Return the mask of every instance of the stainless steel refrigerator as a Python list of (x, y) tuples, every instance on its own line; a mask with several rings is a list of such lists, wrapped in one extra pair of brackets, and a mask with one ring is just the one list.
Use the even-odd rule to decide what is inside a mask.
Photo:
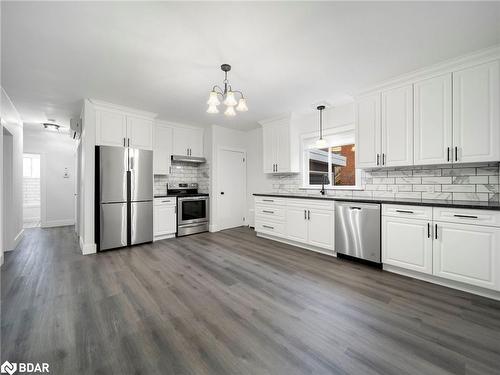
[(121, 147), (103, 146), (96, 146), (96, 242), (99, 251), (149, 242), (153, 240), (153, 151)]

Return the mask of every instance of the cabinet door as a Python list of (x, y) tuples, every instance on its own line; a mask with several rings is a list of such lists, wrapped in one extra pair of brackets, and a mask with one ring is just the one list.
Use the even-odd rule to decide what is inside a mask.
[(414, 84), (414, 164), (418, 165), (451, 163), (452, 143), (452, 79), (451, 74), (448, 74), (418, 82)]
[(117, 112), (102, 110), (96, 110), (96, 145), (120, 146), (125, 147), (127, 134), (126, 117), (124, 114)]
[(308, 216), (308, 243), (312, 245), (330, 250), (333, 252), (334, 244), (334, 212), (330, 211), (314, 209), (310, 209)]
[(147, 150), (153, 150), (153, 122), (152, 120), (136, 117), (131, 116), (127, 116), (127, 136), (129, 141), (128, 146), (132, 148), (135, 148)]
[(190, 154), (191, 156), (202, 157), (204, 156), (203, 149), (203, 130), (201, 129), (191, 129), (191, 135), (189, 138), (189, 144)]
[(191, 130), (186, 128), (181, 128), (175, 127), (173, 131), (173, 153), (176, 155), (188, 155), (190, 146), (190, 142)]
[(155, 205), (154, 208), (154, 236), (158, 236), (163, 235), (172, 234), (176, 233), (176, 205)]
[(432, 254), (432, 230), (430, 221), (382, 216), (382, 263), (388, 264), (428, 274), (432, 274), (432, 267), (433, 263)]
[(500, 290), (499, 274), (500, 270), (500, 228), (474, 225), (439, 222), (435, 222), (437, 226), (437, 236), (434, 240), (433, 247), (433, 274), (437, 276), (473, 285), (490, 289)]
[(457, 155), (454, 155), (454, 161), (463, 163), (467, 162), (500, 161), (500, 118), (499, 111), (500, 95), (499, 60), (489, 63), (466, 69), (453, 73), (453, 135), (454, 145), (457, 149)]
[(289, 126), (288, 122), (283, 124), (275, 125), (274, 128), (274, 135), (273, 133), (274, 140), (276, 159), (276, 172), (281, 173), (290, 172), (290, 147)]
[(380, 106), (380, 93), (360, 98), (355, 104), (355, 116), (356, 138), (356, 165), (360, 168), (368, 168), (380, 166), (381, 142), (381, 129)]
[(381, 108), (382, 114), (382, 166), (408, 166), (413, 165), (413, 85), (408, 85), (402, 87), (386, 91), (382, 93), (382, 104)]
[(275, 140), (273, 135), (274, 131), (273, 127), (269, 126), (263, 126), (263, 165), (264, 173), (274, 173), (274, 167), (275, 161), (274, 148), (275, 148), (274, 143)]
[(153, 161), (154, 174), (165, 175), (169, 174), (170, 172), (172, 150), (173, 134), (173, 128), (160, 125), (156, 125), (154, 135)]
[(286, 213), (286, 228), (287, 238), (291, 240), (300, 242), (307, 243), (308, 235), (307, 209), (303, 207), (288, 207)]

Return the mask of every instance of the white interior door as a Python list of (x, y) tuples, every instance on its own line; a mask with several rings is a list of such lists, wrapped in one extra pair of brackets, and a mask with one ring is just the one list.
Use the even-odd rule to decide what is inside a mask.
[(246, 159), (245, 152), (232, 150), (220, 149), (218, 153), (217, 173), (218, 177), (218, 190), (216, 194), (217, 209), (216, 216), (216, 224), (220, 230), (241, 226), (245, 224), (246, 190)]

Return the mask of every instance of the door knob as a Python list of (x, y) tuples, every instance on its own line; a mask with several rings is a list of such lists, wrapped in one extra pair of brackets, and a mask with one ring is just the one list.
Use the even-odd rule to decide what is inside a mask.
[(224, 195), (224, 192), (219, 193), (222, 195)]

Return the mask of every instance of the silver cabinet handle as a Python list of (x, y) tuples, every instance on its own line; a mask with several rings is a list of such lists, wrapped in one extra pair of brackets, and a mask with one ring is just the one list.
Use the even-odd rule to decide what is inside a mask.
[(310, 220), (310, 212), (308, 209), (307, 213), (308, 211), (308, 220)]
[(272, 214), (274, 214), (274, 211), (264, 210), (261, 212)]
[(304, 210), (304, 219), (307, 220), (307, 210)]
[(387, 164), (385, 162), (385, 153), (382, 153), (382, 165), (383, 165)]
[(276, 164), (276, 172), (278, 172), (278, 164)]
[(264, 202), (274, 202), (274, 200), (268, 199), (263, 199)]
[(160, 202), (164, 203), (171, 202), (171, 200), (163, 200)]
[(435, 224), (435, 239), (438, 239), (438, 226), (439, 225)]
[(261, 225), (265, 228), (272, 229), (274, 229), (274, 227), (266, 225)]
[(455, 161), (458, 161), (458, 148), (459, 147), (455, 146)]
[(123, 146), (126, 147), (126, 139), (124, 136), (123, 141)]
[(127, 146), (130, 147), (130, 138), (127, 138), (128, 142), (127, 140), (128, 144)]
[(401, 213), (407, 213), (412, 214), (415, 212), (408, 210), (396, 210), (396, 212)]
[(380, 164), (380, 155), (378, 152), (376, 155), (376, 165), (379, 166)]

